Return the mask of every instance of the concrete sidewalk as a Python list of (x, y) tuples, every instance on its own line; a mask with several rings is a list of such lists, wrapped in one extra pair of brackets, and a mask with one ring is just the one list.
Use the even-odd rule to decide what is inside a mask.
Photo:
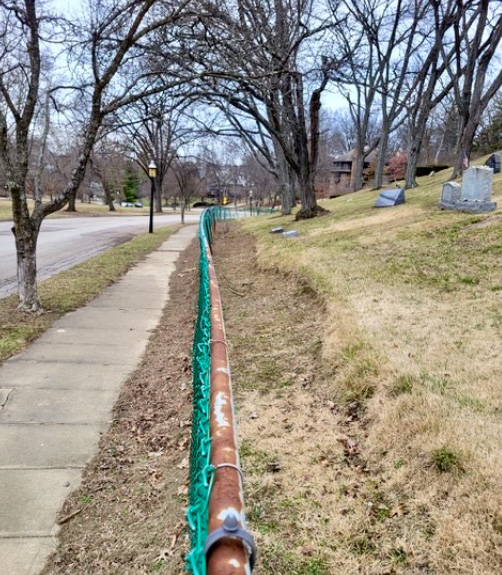
[(35, 575), (40, 572), (57, 542), (56, 516), (69, 493), (79, 485), (83, 468), (96, 452), (100, 435), (106, 428), (122, 384), (138, 364), (145, 349), (151, 332), (157, 326), (168, 297), (168, 281), (180, 252), (185, 249), (196, 234), (196, 226), (187, 226), (172, 236), (143, 262), (134, 267), (120, 280), (85, 307), (66, 315), (23, 353), (5, 362), (0, 368), (0, 569), (2, 575)]

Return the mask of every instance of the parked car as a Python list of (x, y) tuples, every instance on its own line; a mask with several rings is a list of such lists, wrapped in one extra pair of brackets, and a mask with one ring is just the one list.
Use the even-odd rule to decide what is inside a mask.
[(143, 207), (143, 203), (139, 201), (135, 203), (134, 206), (134, 207), (138, 208), (142, 208)]
[(132, 202), (122, 201), (120, 205), (122, 206), (120, 207), (133, 207), (133, 203)]

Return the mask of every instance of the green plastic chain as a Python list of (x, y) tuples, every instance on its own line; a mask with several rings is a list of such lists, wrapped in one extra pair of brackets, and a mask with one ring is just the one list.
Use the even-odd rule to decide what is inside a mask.
[[(191, 549), (187, 556), (187, 570), (195, 575), (206, 575), (206, 564), (203, 549), (208, 533), (208, 506), (212, 482), (210, 422), (210, 348), (211, 330), (210, 313), (209, 264), (207, 254), (212, 244), (213, 236), (213, 224), (217, 221), (249, 216), (249, 209), (236, 210), (218, 206), (205, 210), (201, 215), (199, 226), (199, 239), (200, 247), (198, 313), (193, 344), (193, 408), (190, 471), (189, 506), (187, 512), (187, 518), (190, 536)], [(259, 211), (255, 209), (254, 214), (271, 212), (272, 210), (263, 208)]]

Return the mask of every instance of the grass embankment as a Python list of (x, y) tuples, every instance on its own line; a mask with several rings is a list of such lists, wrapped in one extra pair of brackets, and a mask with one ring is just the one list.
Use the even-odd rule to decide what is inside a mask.
[[(294, 222), (292, 216), (249, 219), (242, 225), (258, 237), (258, 264), (301, 280), (322, 297), (324, 309), (324, 326), (319, 344), (320, 371), (310, 386), (315, 392), (319, 409), (290, 405), (283, 416), (295, 421), (308, 408), (310, 421), (301, 438), (291, 434), (291, 444), (299, 449), (296, 459), (289, 454), (290, 469), (283, 465), (280, 488), (254, 470), (257, 453), (269, 453), (275, 448), (274, 457), (288, 461), (283, 440), (274, 438), (269, 426), (280, 426), (277, 419), (255, 432), (250, 443), (247, 433), (253, 426), (253, 416), (243, 410), (243, 459), (252, 485), (261, 481), (261, 496), (267, 507), (261, 518), (280, 517), (265, 528), (251, 516), (251, 526), (258, 530), (265, 555), (312, 556), (311, 568), (297, 572), (313, 574), (454, 573), (488, 575), (502, 572), (502, 388), (499, 381), (502, 352), (502, 216), (500, 208), (492, 214), (472, 215), (438, 210), (441, 186), (450, 173), (446, 171), (420, 180), (418, 189), (406, 191), (406, 205), (378, 210), (372, 208), (379, 192), (361, 192), (322, 203), (332, 213), (316, 220)], [(255, 389), (252, 401), (265, 407), (277, 400), (262, 394), (255, 375), (243, 386)], [(268, 233), (272, 226), (300, 230), (299, 238), (288, 239)], [(494, 177), (494, 200), (502, 203), (502, 174)], [(326, 425), (325, 406), (331, 406), (333, 420)], [(310, 458), (304, 455), (304, 442), (309, 441)]]
[(34, 316), (17, 310), (18, 300), (14, 295), (0, 300), (0, 362), (22, 351), (28, 343), (46, 331), (61, 315), (84, 305), (124, 274), (132, 265), (144, 258), (147, 254), (155, 249), (179, 228), (173, 227), (160, 228), (153, 234), (144, 234), (116, 247), (43, 281), (39, 285), (39, 294), (45, 311), (42, 315)]

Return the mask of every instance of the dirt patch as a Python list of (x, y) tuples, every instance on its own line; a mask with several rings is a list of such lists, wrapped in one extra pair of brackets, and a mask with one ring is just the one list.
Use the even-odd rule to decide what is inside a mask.
[(195, 317), (198, 279), (198, 247), (195, 241), (181, 256), (169, 286), (170, 298), (159, 325), (152, 335), (141, 364), (125, 385), (115, 408), (111, 427), (101, 438), (99, 454), (86, 468), (81, 488), (71, 495), (60, 515), (63, 522), (58, 551), (43, 571), (43, 575), (74, 574), (137, 575), (155, 572), (176, 575), (182, 572), (187, 545), (184, 511), (187, 503), (188, 464), (191, 409), (191, 349)]
[(245, 475), (245, 506), (250, 527), (257, 539), (259, 558), (255, 574), (326, 575), (337, 571), (346, 563), (340, 573), (358, 573), (359, 562), (355, 554), (334, 551), (339, 547), (345, 547), (353, 532), (348, 526), (353, 519), (353, 502), (363, 509), (364, 518), (368, 516), (368, 509), (358, 497), (368, 472), (361, 447), (365, 434), (364, 407), (358, 400), (342, 405), (336, 402), (332, 382), (332, 367), (324, 362), (322, 350), (326, 313), (324, 304), (308, 286), (291, 277), (260, 269), (256, 262), (254, 239), (233, 225), (219, 224), (214, 245), (214, 255), (222, 296), (239, 428), (241, 457)]

